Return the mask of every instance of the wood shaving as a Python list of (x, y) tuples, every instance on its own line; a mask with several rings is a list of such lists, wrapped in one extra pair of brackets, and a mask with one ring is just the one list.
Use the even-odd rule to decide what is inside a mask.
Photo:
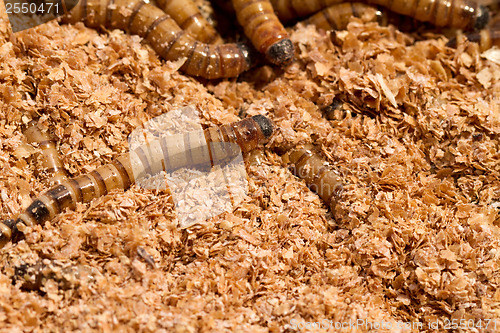
[[(340, 323), (358, 320), (393, 323), (421, 323), (424, 327), (400, 331), (433, 331), (428, 326), (437, 321), (442, 332), (446, 320), (482, 320), (483, 332), (494, 332), (493, 328), (484, 329), (485, 319), (500, 320), (500, 154), (500, 66), (495, 49), (481, 53), (476, 45), (463, 40), (455, 50), (445, 47), (446, 39), (437, 34), (430, 39), (400, 33), (396, 27), (351, 21), (347, 29), (334, 35), (298, 24), (289, 31), (296, 48), (296, 61), (283, 69), (260, 65), (235, 80), (202, 82), (177, 72), (183, 61), (163, 62), (145, 41), (120, 31), (98, 32), (78, 24), (71, 26), (51, 22), (13, 36), (4, 12), (0, 17), (0, 179), (1, 219), (12, 217), (47, 187), (46, 176), (38, 174), (36, 156), (22, 135), (22, 127), (35, 118), (54, 138), (66, 169), (71, 176), (86, 174), (128, 150), (127, 136), (138, 126), (157, 116), (190, 104), (199, 111), (202, 126), (226, 124), (243, 116), (263, 114), (273, 119), (279, 130), (259, 156), (260, 165), (248, 165), (248, 194), (232, 208), (201, 223), (179, 228), (174, 204), (167, 190), (150, 190), (136, 186), (125, 192), (115, 192), (63, 213), (43, 226), (24, 227), (25, 239), (0, 249), (0, 325), (4, 331), (18, 331), (271, 332), (294, 331), (293, 324), (329, 320)], [(315, 143), (345, 183), (344, 192), (333, 212), (282, 164), (278, 153), (305, 143)], [(341, 106), (328, 121), (321, 112), (335, 101)], [(40, 283), (29, 284), (38, 275)], [(366, 332), (366, 326), (353, 331)]]

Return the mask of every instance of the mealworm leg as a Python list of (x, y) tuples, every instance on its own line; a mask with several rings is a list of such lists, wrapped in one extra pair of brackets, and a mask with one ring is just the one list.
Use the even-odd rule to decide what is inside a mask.
[(154, 257), (147, 252), (143, 247), (139, 246), (138, 246), (136, 251), (139, 256), (145, 260), (145, 262), (151, 266), (151, 268), (156, 268)]

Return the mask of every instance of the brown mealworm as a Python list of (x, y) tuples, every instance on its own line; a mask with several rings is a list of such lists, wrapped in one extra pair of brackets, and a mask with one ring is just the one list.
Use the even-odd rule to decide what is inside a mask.
[[(193, 131), (182, 134), (164, 137), (139, 147), (117, 158), (113, 163), (102, 166), (86, 175), (64, 180), (58, 185), (46, 191), (33, 201), (29, 207), (16, 218), (4, 220), (0, 225), (0, 247), (4, 245), (14, 236), (19, 233), (18, 227), (22, 225), (30, 226), (43, 223), (53, 218), (66, 208), (74, 209), (78, 202), (87, 203), (116, 189), (126, 190), (139, 178), (148, 175), (155, 174), (161, 171), (172, 171), (186, 166), (209, 165), (218, 165), (233, 158), (241, 152), (246, 153), (267, 141), (274, 131), (272, 122), (264, 116), (256, 116), (218, 127), (211, 127), (203, 131)], [(224, 143), (216, 146), (212, 143)]]
[(211, 24), (203, 17), (195, 3), (191, 0), (156, 0), (158, 6), (174, 19), (180, 27), (180, 28), (193, 35), (198, 41), (210, 44), (222, 44), (223, 40)]
[[(373, 4), (380, 5), (396, 13), (409, 16), (424, 22), (429, 22), (437, 26), (444, 26), (453, 28), (468, 29), (481, 29), (486, 25), (489, 19), (489, 12), (486, 7), (480, 5), (474, 0), (411, 0), (407, 1), (401, 0), (368, 0), (365, 2)], [(314, 13), (329, 6), (340, 3), (341, 0), (271, 0), (276, 13), (280, 19), (285, 20), (306, 16)]]
[(50, 281), (55, 282), (58, 289), (66, 290), (71, 289), (78, 288), (83, 281), (88, 283), (94, 280), (95, 276), (99, 274), (98, 271), (90, 267), (82, 265), (70, 265), (54, 260), (43, 259), (32, 265), (28, 264), (22, 264), (14, 267), (14, 274), (12, 277), (13, 284), (20, 283), (22, 289), (37, 291), (43, 291), (43, 288), (49, 280)]
[(408, 1), (400, 0), (369, 0), (368, 2), (382, 6), (394, 12), (412, 17), (419, 21), (428, 22), (438, 26), (462, 29), (481, 29), (489, 22), (489, 12), (486, 7), (480, 5), (476, 0), (412, 0)]
[(294, 48), (292, 43), (288, 37), (288, 33), (274, 13), (273, 8), (269, 0), (232, 0), (233, 5), (239, 22), (243, 27), (246, 35), (252, 42), (256, 49), (260, 52), (266, 55), (267, 59), (271, 62), (278, 65), (283, 65), (289, 63), (294, 58)]
[(44, 171), (52, 175), (49, 180), (49, 182), (58, 184), (67, 178), (66, 172), (60, 159), (54, 141), (50, 138), (48, 134), (39, 129), (35, 121), (29, 122), (27, 129), (23, 132), (30, 144), (37, 144), (41, 152), (41, 158), (43, 171)]
[(305, 24), (310, 24), (314, 25), (318, 28), (326, 30), (344, 30), (352, 17), (362, 18), (362, 16), (366, 17), (371, 21), (377, 21), (380, 23), (383, 21), (384, 17), (383, 13), (376, 8), (372, 6), (361, 3), (356, 3), (342, 3), (330, 6), (322, 10), (302, 22)]
[(284, 21), (289, 21), (298, 18), (307, 16), (317, 12), (325, 8), (335, 4), (342, 3), (344, 0), (270, 0), (275, 12), (280, 19)]
[(360, 18), (365, 22), (377, 22), (383, 26), (390, 24), (397, 25), (400, 29), (402, 26), (405, 30), (409, 30), (415, 27), (407, 17), (389, 12), (368, 4), (353, 2), (348, 2), (332, 5), (322, 10), (303, 21), (304, 24), (310, 24), (314, 25), (318, 28), (326, 30), (345, 30), (352, 17)]
[(68, 23), (75, 23), (82, 20), (88, 27), (99, 28), (104, 27), (121, 29), (138, 35), (147, 40), (156, 52), (166, 60), (177, 60), (186, 57), (186, 61), (180, 69), (189, 75), (203, 77), (209, 79), (235, 77), (250, 68), (250, 52), (244, 44), (229, 44), (215, 45), (199, 42), (190, 34), (180, 28), (174, 20), (162, 10), (141, 0), (116, 0), (112, 1), (96, 0), (81, 0), (63, 20)]
[(283, 160), (297, 177), (304, 179), (309, 188), (318, 194), (326, 203), (330, 208), (332, 212), (335, 211), (335, 207), (338, 199), (343, 189), (342, 182), (330, 167), (329, 163), (321, 156), (316, 147), (312, 145), (305, 145), (304, 147), (292, 149), (282, 156)]

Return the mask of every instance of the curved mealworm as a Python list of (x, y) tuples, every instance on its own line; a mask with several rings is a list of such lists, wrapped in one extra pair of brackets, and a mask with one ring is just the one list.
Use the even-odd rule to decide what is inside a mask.
[(203, 77), (209, 79), (235, 77), (250, 68), (250, 52), (245, 44), (233, 44), (211, 45), (197, 41), (192, 35), (182, 30), (172, 18), (160, 9), (141, 0), (116, 0), (112, 1), (96, 0), (81, 0), (63, 20), (68, 23), (75, 23), (82, 20), (87, 26), (97, 28), (104, 27), (122, 29), (138, 35), (146, 39), (157, 53), (166, 60), (176, 60), (185, 57), (186, 61), (180, 69), (189, 75)]
[(31, 121), (24, 133), (27, 139), (30, 144), (37, 144), (41, 151), (42, 166), (44, 171), (52, 175), (49, 179), (49, 182), (58, 184), (67, 178), (66, 172), (60, 159), (54, 141), (44, 132), (39, 129), (35, 121)]
[[(238, 146), (242, 153), (248, 152), (268, 140), (274, 131), (272, 122), (264, 116), (255, 116), (234, 123), (218, 127), (212, 127), (202, 131), (195, 131), (182, 134), (164, 137), (137, 148), (117, 158), (113, 163), (102, 166), (86, 175), (64, 180), (58, 185), (46, 191), (33, 201), (30, 206), (15, 219), (8, 219), (0, 222), (0, 248), (19, 232), (18, 227), (22, 225), (30, 226), (43, 223), (53, 218), (66, 208), (74, 209), (78, 201), (86, 203), (116, 189), (128, 189), (138, 178), (150, 174), (155, 174), (161, 171), (171, 171), (184, 167), (210, 164), (215, 165), (233, 158), (239, 153), (234, 146)], [(216, 146), (212, 143), (224, 143)]]
[[(500, 47), (500, 26), (487, 29), (484, 29), (478, 32), (467, 34), (465, 36), (469, 41), (479, 43), (480, 51), (484, 51), (490, 48), (495, 45)], [(446, 45), (450, 47), (457, 47), (457, 38), (455, 37), (449, 41)]]
[(489, 22), (489, 12), (487, 8), (481, 5), (476, 0), (412, 0), (408, 1), (402, 0), (368, 0), (369, 3), (377, 4), (397, 13), (413, 17), (417, 20), (431, 23), (438, 26), (462, 29), (481, 29)]
[(378, 22), (380, 26), (385, 26), (391, 24), (398, 26), (401, 30), (402, 24), (406, 30), (410, 30), (415, 27), (411, 24), (412, 22), (407, 17), (389, 12), (368, 4), (353, 2), (332, 5), (318, 12), (302, 22), (307, 25), (308, 24), (314, 25), (318, 28), (326, 30), (345, 30), (352, 17), (360, 18), (365, 22)]
[(342, 3), (330, 6), (322, 10), (302, 22), (305, 24), (310, 24), (314, 25), (318, 28), (326, 30), (344, 30), (349, 22), (351, 17), (358, 17), (356, 18), (366, 17), (367, 21), (376, 21), (381, 24), (387, 22), (387, 16), (376, 8), (372, 6), (361, 3), (354, 3)]
[(205, 18), (203, 17), (195, 3), (191, 0), (156, 0), (158, 6), (174, 19), (180, 27), (195, 37), (198, 41), (210, 44), (222, 44), (223, 42), (220, 36), (211, 24), (207, 22)]
[(281, 20), (286, 21), (310, 15), (332, 5), (337, 4), (343, 2), (343, 0), (270, 0), (276, 14)]
[(274, 13), (273, 8), (269, 0), (232, 0), (233, 6), (236, 12), (239, 23), (243, 26), (246, 36), (250, 39), (257, 50), (265, 54), (268, 60), (277, 65), (283, 65), (289, 63), (294, 58), (294, 50), (293, 45), (288, 37), (288, 33)]
[(376, 6), (354, 2), (348, 2), (346, 3), (336, 4), (326, 8), (311, 16), (302, 22), (305, 24), (311, 24), (319, 28), (327, 31), (331, 30), (336, 31), (346, 29), (351, 17), (355, 17), (360, 19), (364, 22), (376, 22), (381, 26), (386, 26), (390, 24), (394, 25), (401, 31), (414, 31), (423, 25), (414, 19), (410, 19), (406, 16), (394, 13)]
[[(383, 6), (388, 9), (397, 13), (409, 16), (424, 22), (429, 22), (437, 26), (444, 26), (453, 28), (468, 29), (480, 29), (484, 27), (489, 19), (489, 12), (487, 8), (479, 4), (474, 0), (371, 0), (367, 0), (366, 2)], [(341, 0), (271, 0), (274, 8), (277, 14), (280, 19), (287, 20), (303, 16), (307, 16), (331, 5), (338, 4)]]
[(309, 188), (318, 194), (326, 203), (330, 207), (331, 211), (334, 211), (338, 199), (343, 189), (342, 181), (331, 169), (328, 162), (324, 160), (314, 146), (309, 144), (301, 148), (292, 149), (291, 151), (283, 155), (283, 161), (290, 166), (291, 171), (299, 178), (304, 179)]

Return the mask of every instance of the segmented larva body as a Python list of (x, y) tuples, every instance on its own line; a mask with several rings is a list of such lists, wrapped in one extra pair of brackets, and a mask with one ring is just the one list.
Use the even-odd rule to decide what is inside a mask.
[(326, 203), (333, 212), (338, 199), (343, 189), (342, 180), (334, 173), (329, 164), (320, 154), (316, 148), (312, 145), (307, 145), (303, 147), (294, 149), (284, 155), (283, 158), (284, 163), (288, 164), (292, 172), (299, 178), (304, 179), (309, 188), (318, 194)]
[(356, 3), (344, 3), (333, 5), (320, 11), (302, 22), (305, 24), (312, 24), (321, 29), (328, 30), (344, 30), (347, 26), (352, 16), (353, 17), (361, 18), (363, 17), (367, 19), (367, 22), (372, 21), (377, 21), (381, 24), (387, 23), (387, 15), (386, 15), (375, 7), (361, 3)]
[(270, 0), (275, 12), (279, 19), (283, 21), (287, 21), (298, 18), (307, 16), (317, 12), (332, 5), (344, 2), (343, 0)]
[[(15, 219), (8, 219), (0, 222), (0, 247), (9, 241), (18, 231), (18, 227), (23, 224), (30, 226), (43, 223), (53, 218), (66, 208), (74, 209), (78, 202), (87, 202), (104, 195), (115, 189), (127, 189), (139, 178), (145, 175), (150, 175), (163, 171), (172, 171), (182, 167), (202, 165), (215, 165), (234, 158), (237, 153), (250, 151), (268, 140), (273, 132), (273, 124), (269, 119), (263, 116), (255, 116), (234, 123), (218, 127), (212, 127), (202, 131), (194, 131), (175, 136), (162, 137), (117, 158), (113, 163), (102, 166), (86, 175), (64, 180), (58, 185), (46, 191), (33, 201), (30, 206)], [(233, 146), (239, 146), (238, 151)]]
[(104, 27), (122, 29), (138, 35), (146, 39), (159, 55), (167, 60), (177, 60), (185, 57), (186, 61), (181, 68), (186, 74), (212, 79), (235, 77), (250, 68), (250, 56), (247, 47), (242, 44), (233, 44), (211, 45), (197, 41), (192, 35), (181, 29), (173, 19), (162, 10), (141, 0), (81, 0), (63, 20), (69, 23), (75, 23), (82, 20), (87, 26), (97, 28)]
[(411, 0), (407, 1), (403, 0), (370, 0), (367, 2), (380, 5), (394, 12), (412, 17), (420, 21), (429, 22), (437, 26), (464, 29), (481, 29), (489, 22), (489, 13), (486, 7), (480, 5), (476, 0)]
[(58, 288), (64, 290), (76, 288), (84, 281), (90, 283), (98, 272), (94, 269), (90, 267), (82, 265), (71, 266), (67, 264), (64, 264), (55, 260), (51, 261), (47, 259), (44, 259), (33, 265), (23, 264), (15, 267), (14, 271), (15, 273), (12, 277), (13, 284), (21, 283), (21, 288), (28, 290), (40, 290), (45, 286), (48, 281), (54, 282)]
[[(424, 22), (429, 22), (437, 26), (444, 26), (453, 28), (468, 29), (480, 29), (484, 27), (489, 19), (489, 13), (486, 7), (480, 5), (474, 0), (366, 0), (367, 3), (380, 5), (396, 13), (409, 16)], [(280, 19), (285, 20), (309, 15), (327, 7), (343, 2), (339, 0), (271, 0), (276, 13)]]
[(345, 30), (352, 17), (359, 18), (365, 22), (378, 22), (382, 27), (391, 24), (396, 25), (399, 29), (410, 30), (415, 29), (415, 20), (410, 20), (405, 16), (392, 13), (374, 6), (362, 3), (352, 2), (347, 2), (333, 5), (322, 10), (303, 21), (304, 24), (310, 24), (314, 25), (318, 28), (325, 30)]
[(44, 171), (52, 175), (48, 182), (55, 183), (60, 183), (67, 178), (66, 172), (60, 159), (54, 142), (47, 134), (39, 129), (35, 121), (31, 121), (24, 133), (29, 143), (38, 145), (38, 147), (41, 151), (41, 158), (43, 171)]
[[(500, 47), (500, 26), (496, 26), (488, 29), (484, 29), (478, 32), (467, 34), (465, 36), (469, 41), (478, 43), (481, 51), (485, 51), (495, 45)], [(453, 37), (446, 45), (452, 47), (457, 47), (457, 39)]]
[(232, 0), (233, 5), (239, 22), (243, 27), (246, 35), (252, 42), (256, 49), (260, 52), (265, 54), (268, 60), (277, 65), (283, 65), (293, 60), (294, 54), (293, 44), (288, 37), (288, 33), (274, 13), (273, 8), (269, 0)]
[(194, 36), (198, 41), (210, 44), (222, 44), (223, 40), (214, 28), (203, 16), (196, 5), (192, 0), (156, 0), (159, 7), (164, 10), (166, 14), (170, 15), (182, 29)]

